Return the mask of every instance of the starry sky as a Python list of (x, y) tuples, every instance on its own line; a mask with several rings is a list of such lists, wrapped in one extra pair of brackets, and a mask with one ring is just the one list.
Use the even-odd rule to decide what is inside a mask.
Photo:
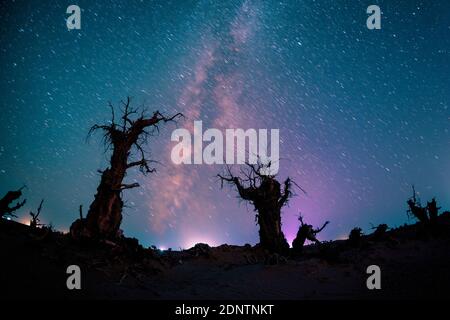
[[(129, 171), (126, 182), (140, 182), (141, 188), (123, 192), (126, 203), (122, 227), (126, 235), (136, 237), (145, 245), (155, 245), (162, 248), (187, 248), (198, 242), (205, 242), (211, 245), (257, 243), (258, 235), (252, 206), (239, 200), (235, 191), (228, 187), (221, 188), (215, 175), (223, 169), (218, 165), (176, 166), (170, 161), (171, 133), (177, 126), (190, 128), (195, 120), (202, 120), (204, 128), (280, 128), (280, 180), (290, 176), (307, 191), (306, 195), (299, 192), (282, 211), (283, 229), (289, 242), (294, 238), (298, 227), (297, 215), (300, 211), (308, 222), (318, 226), (326, 220), (332, 221), (321, 235), (321, 239), (344, 238), (355, 225), (368, 232), (372, 224), (386, 223), (393, 227), (408, 222), (405, 201), (411, 194), (411, 184), (415, 184), (423, 203), (435, 195), (443, 207), (450, 208), (450, 64), (450, 3), (446, 1), (318, 1), (306, 0), (286, 1), (149, 0), (71, 1), (0, 1), (0, 93), (0, 193), (26, 185), (27, 205), (18, 212), (18, 221), (29, 221), (28, 213), (44, 198), (42, 221), (65, 231), (78, 216), (78, 206), (82, 203), (86, 211), (93, 198), (100, 177), (97, 170), (106, 168), (108, 159), (98, 135), (85, 142), (89, 126), (109, 120), (108, 100), (116, 104), (130, 95), (134, 103), (167, 113), (183, 112), (187, 118), (176, 125), (168, 124), (146, 145), (153, 159), (160, 161), (155, 174), (144, 177), (137, 171)], [(65, 10), (71, 3), (81, 6), (81, 30), (67, 31)], [(366, 8), (372, 4), (380, 5), (382, 12), (381, 30), (368, 30)]]

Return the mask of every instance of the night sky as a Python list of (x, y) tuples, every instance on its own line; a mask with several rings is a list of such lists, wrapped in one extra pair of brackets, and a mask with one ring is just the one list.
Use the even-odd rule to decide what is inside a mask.
[[(450, 3), (446, 1), (310, 1), (306, 0), (282, 1), (91, 1), (69, 1), (1, 1), (0, 6), (0, 93), (0, 194), (26, 185), (27, 205), (18, 212), (20, 222), (29, 220), (28, 212), (39, 205), (40, 199), (45, 198), (42, 221), (65, 231), (78, 216), (78, 207), (82, 203), (86, 211), (93, 198), (100, 176), (97, 170), (107, 168), (107, 157), (98, 134), (85, 143), (90, 126), (110, 120), (108, 100), (116, 104), (130, 95), (134, 103), (167, 113), (182, 112), (187, 116), (177, 127), (190, 127), (194, 120), (203, 120), (204, 128), (280, 128), (280, 180), (290, 176), (307, 191), (307, 196), (299, 192), (282, 212), (284, 233), (290, 243), (298, 228), (297, 214), (301, 211), (306, 220), (319, 227), (326, 219), (332, 221), (321, 235), (321, 239), (343, 238), (356, 225), (368, 232), (372, 224), (386, 223), (393, 227), (408, 222), (405, 202), (412, 193), (410, 184), (415, 184), (423, 203), (435, 195), (443, 207), (450, 209)], [(236, 191), (226, 186), (222, 189), (215, 175), (222, 170), (222, 166), (174, 166), (170, 159), (170, 135), (177, 125), (166, 124), (158, 137), (152, 137), (147, 147), (154, 159), (161, 162), (156, 173), (144, 177), (137, 170), (129, 172), (126, 182), (139, 182), (143, 187), (123, 192), (126, 203), (122, 227), (126, 235), (136, 237), (144, 244), (167, 248), (187, 248), (198, 242), (205, 242), (211, 245), (257, 243), (258, 235), (252, 206), (238, 199)], [(81, 6), (81, 30), (67, 31), (65, 10), (71, 3)], [(378, 4), (383, 12), (381, 30), (368, 30), (366, 9), (371, 4)]]

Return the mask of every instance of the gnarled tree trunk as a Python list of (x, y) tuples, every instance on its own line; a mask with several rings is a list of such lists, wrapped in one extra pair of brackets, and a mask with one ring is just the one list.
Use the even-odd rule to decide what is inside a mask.
[(261, 246), (273, 252), (285, 253), (289, 247), (281, 228), (281, 214), (280, 209), (274, 208), (271, 209), (267, 208), (258, 211), (258, 218), (259, 232), (260, 242)]
[[(141, 145), (146, 142), (147, 137), (151, 132), (146, 130), (159, 130), (158, 124), (162, 122), (174, 121), (174, 119), (183, 115), (177, 114), (168, 118), (157, 111), (149, 118), (145, 118), (143, 114), (135, 120), (130, 117), (138, 111), (130, 108), (130, 98), (123, 102), (124, 109), (120, 124), (115, 123), (114, 109), (110, 103), (112, 114), (112, 120), (111, 124), (103, 125), (96, 125), (91, 128), (91, 132), (100, 129), (104, 131), (104, 137), (105, 141), (112, 150), (112, 154), (110, 160), (110, 167), (102, 172), (101, 180), (96, 193), (94, 200), (91, 204), (87, 215), (85, 219), (81, 217), (71, 225), (71, 233), (73, 237), (101, 238), (114, 239), (119, 235), (120, 226), (122, 221), (122, 214), (123, 202), (121, 197), (123, 190), (139, 187), (139, 183), (127, 184), (122, 183), (125, 177), (128, 169), (138, 166), (143, 174), (154, 172), (149, 166), (150, 160), (146, 159), (144, 151)], [(140, 155), (140, 159), (136, 161), (129, 161), (133, 154), (133, 149)]]
[(245, 177), (241, 178), (233, 176), (229, 169), (226, 176), (219, 175), (219, 178), (234, 185), (242, 199), (249, 201), (253, 204), (257, 213), (257, 221), (259, 228), (260, 245), (271, 252), (285, 254), (289, 251), (289, 246), (282, 231), (281, 225), (281, 209), (288, 201), (291, 195), (291, 181), (288, 177), (284, 183), (284, 189), (281, 193), (281, 186), (274, 176), (266, 176), (261, 174), (262, 170), (264, 166), (260, 164), (256, 165), (247, 164), (251, 171), (244, 173)]
[(86, 219), (86, 226), (89, 231), (94, 234), (101, 235), (107, 238), (113, 238), (117, 236), (122, 220), (122, 214), (123, 202), (120, 195), (120, 185), (121, 183), (120, 176), (124, 177), (125, 172), (118, 172), (119, 169), (115, 168), (108, 168), (103, 173), (94, 200), (91, 204)]

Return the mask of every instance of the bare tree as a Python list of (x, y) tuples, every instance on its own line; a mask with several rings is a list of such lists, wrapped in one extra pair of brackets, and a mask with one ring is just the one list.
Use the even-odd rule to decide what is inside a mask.
[(413, 196), (407, 200), (408, 208), (407, 212), (408, 216), (414, 217), (422, 223), (432, 225), (436, 225), (438, 220), (439, 211), (442, 207), (438, 207), (435, 197), (431, 201), (427, 201), (427, 204), (424, 208), (421, 204), (420, 200), (416, 196), (416, 192), (414, 186), (412, 186)]
[(361, 228), (357, 227), (354, 227), (350, 232), (348, 238), (348, 242), (353, 246), (359, 246), (361, 243), (363, 235), (363, 232)]
[(254, 205), (254, 208), (257, 213), (255, 219), (260, 228), (259, 231), (260, 243), (262, 247), (272, 252), (281, 253), (286, 253), (289, 247), (281, 228), (281, 208), (286, 205), (292, 195), (291, 187), (294, 182), (289, 178), (284, 181), (283, 186), (271, 175), (263, 175), (262, 172), (269, 172), (270, 163), (266, 165), (258, 161), (257, 165), (246, 163), (245, 167), (241, 168), (240, 176), (235, 176), (227, 165), (226, 173), (218, 175), (222, 183), (226, 182), (236, 187), (240, 197), (244, 200), (248, 201)]
[(130, 106), (131, 100), (128, 96), (127, 101), (122, 101), (121, 117), (116, 122), (114, 106), (109, 102), (112, 118), (109, 124), (95, 125), (90, 129), (89, 134), (101, 129), (103, 133), (103, 138), (106, 148), (111, 151), (110, 166), (102, 172), (101, 179), (94, 199), (89, 208), (86, 218), (81, 218), (73, 223), (71, 227), (71, 234), (75, 237), (85, 237), (108, 238), (113, 239), (117, 237), (122, 218), (122, 210), (123, 206), (122, 195), (123, 190), (139, 187), (138, 183), (127, 184), (123, 182), (128, 169), (137, 168), (145, 175), (156, 171), (150, 165), (155, 162), (147, 158), (144, 146), (147, 142), (148, 137), (158, 133), (160, 124), (175, 121), (183, 114), (178, 113), (170, 117), (166, 117), (158, 111), (154, 112), (152, 116), (146, 117), (144, 109), (139, 114), (138, 110)]
[(22, 195), (22, 191), (23, 187), (16, 191), (8, 191), (6, 195), (1, 199), (0, 200), (0, 218), (2, 218), (6, 216), (16, 217), (14, 213), (16, 211), (25, 205), (26, 201), (26, 199), (25, 199), (21, 202), (19, 202), (15, 205), (11, 207), (9, 206), (15, 201), (19, 199)]
[(439, 211), (442, 208), (437, 206), (437, 203), (435, 198), (431, 198), (433, 199), (431, 201), (427, 201), (427, 205), (426, 207), (429, 217), (430, 223), (432, 224), (436, 224), (437, 222)]
[(295, 252), (301, 252), (306, 241), (307, 240), (311, 241), (315, 243), (320, 243), (316, 236), (319, 233), (330, 223), (327, 220), (321, 228), (314, 229), (313, 226), (306, 223), (304, 223), (303, 218), (300, 213), (298, 220), (300, 221), (300, 226), (295, 239), (294, 240), (292, 244)]
[(31, 210), (30, 213), (29, 213), (31, 217), (30, 223), (30, 227), (36, 228), (36, 227), (41, 225), (40, 222), (39, 216), (41, 212), (44, 199), (42, 199), (39, 206), (37, 210), (37, 213), (33, 213)]
[(429, 221), (429, 217), (428, 217), (426, 208), (422, 207), (421, 204), (420, 199), (416, 198), (416, 193), (414, 185), (412, 187), (413, 192), (413, 196), (409, 199), (408, 198), (407, 203), (409, 208), (407, 211), (408, 216), (412, 216), (416, 218), (420, 222), (424, 223), (428, 223)]

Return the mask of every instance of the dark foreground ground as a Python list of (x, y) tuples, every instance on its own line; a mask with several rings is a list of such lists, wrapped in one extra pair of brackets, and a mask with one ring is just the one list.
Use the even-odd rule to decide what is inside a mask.
[[(301, 256), (284, 258), (268, 255), (257, 247), (223, 245), (214, 249), (202, 244), (182, 252), (161, 251), (142, 248), (134, 239), (126, 239), (119, 243), (75, 243), (66, 235), (41, 229), (34, 229), (18, 223), (4, 220), (0, 221), (0, 295), (10, 299), (84, 299), (88, 298), (107, 299), (355, 299), (450, 298), (450, 213), (439, 216), (439, 228), (433, 232), (419, 225), (406, 226), (390, 231), (378, 237), (371, 235), (363, 237), (361, 241), (353, 244), (344, 240), (325, 243), (320, 246), (307, 246)], [(66, 286), (66, 267), (74, 264), (80, 266), (82, 274), (82, 290), (69, 291)], [(366, 268), (373, 263), (381, 268), (381, 290), (368, 290), (366, 286)]]

